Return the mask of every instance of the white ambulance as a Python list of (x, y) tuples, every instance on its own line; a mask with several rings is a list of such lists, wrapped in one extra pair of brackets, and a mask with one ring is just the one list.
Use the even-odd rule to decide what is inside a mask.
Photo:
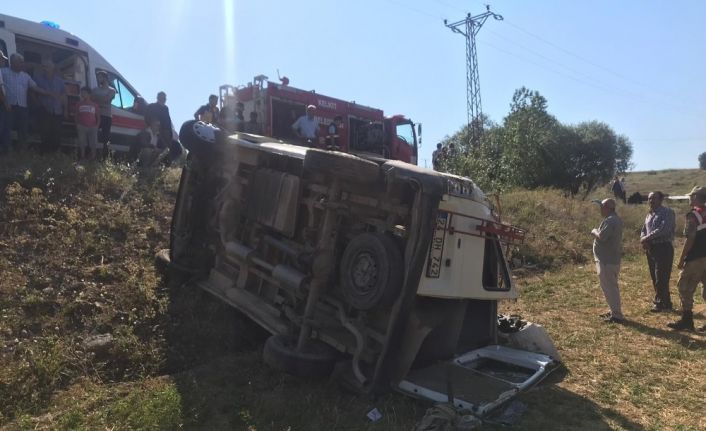
[(75, 142), (74, 119), (76, 104), (80, 98), (80, 90), (84, 85), (94, 89), (97, 85), (96, 72), (107, 71), (112, 86), (118, 92), (112, 102), (112, 112), (113, 120), (111, 132), (111, 149), (118, 152), (128, 152), (136, 141), (136, 134), (145, 127), (143, 116), (130, 111), (139, 94), (129, 82), (97, 51), (78, 37), (66, 31), (59, 29), (57, 25), (49, 22), (38, 23), (6, 15), (0, 14), (0, 48), (8, 57), (15, 52), (23, 55), (25, 60), (25, 70), (33, 77), (40, 73), (42, 61), (51, 60), (56, 64), (57, 70), (65, 81), (69, 119), (64, 122), (63, 144), (71, 145)]

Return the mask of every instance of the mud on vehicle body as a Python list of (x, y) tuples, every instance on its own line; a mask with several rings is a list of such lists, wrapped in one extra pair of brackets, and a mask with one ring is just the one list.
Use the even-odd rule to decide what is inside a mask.
[[(350, 154), (299, 147), (253, 135), (239, 134), (226, 137), (218, 130), (199, 122), (186, 122), (179, 137), (191, 153), (183, 172), (173, 219), (170, 256), (175, 267), (201, 275), (198, 285), (240, 310), (274, 335), (265, 344), (264, 358), (267, 363), (288, 372), (305, 376), (327, 376), (337, 363), (341, 378), (362, 392), (375, 393), (394, 388), (430, 399), (448, 396), (446, 361), (463, 373), (461, 388), (476, 385), (485, 365), (502, 362), (503, 347), (497, 346), (497, 300), (517, 297), (499, 239), (523, 236), (521, 230), (496, 222), (489, 201), (469, 179), (438, 173), (398, 161), (368, 160)], [(460, 393), (457, 402), (478, 412), (496, 402), (499, 394), (517, 391), (541, 376), (552, 359), (540, 354), (525, 363), (517, 359), (511, 364), (527, 377), (518, 381), (494, 380), (495, 395), (479, 398)]]

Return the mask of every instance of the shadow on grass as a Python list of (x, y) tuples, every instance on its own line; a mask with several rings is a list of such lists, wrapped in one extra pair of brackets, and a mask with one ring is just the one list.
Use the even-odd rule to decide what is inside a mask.
[(529, 431), (560, 430), (570, 430), (593, 431), (620, 429), (629, 430), (645, 430), (644, 426), (639, 424), (610, 408), (605, 408), (586, 398), (561, 387), (547, 383), (534, 390), (520, 396), (519, 400), (527, 404), (527, 410), (521, 420), (516, 424), (510, 427), (492, 426), (482, 428), (486, 430), (525, 430)]
[[(179, 394), (182, 430), (327, 430), (331, 429), (362, 430), (410, 430), (418, 419), (423, 416), (426, 406), (401, 395), (391, 394), (375, 401), (345, 392), (333, 381), (320, 381), (300, 379), (272, 369), (262, 362), (262, 346), (269, 334), (246, 317), (181, 277), (173, 273), (167, 284), (170, 300), (168, 312), (170, 323), (167, 333), (168, 354), (164, 372), (170, 374)], [(374, 408), (378, 408), (383, 413), (383, 419), (372, 424), (365, 415)]]
[[(268, 335), (250, 320), (191, 284), (171, 282), (169, 287), (171, 302), (169, 312), (172, 323), (168, 336), (169, 350), (167, 367), (179, 393), (182, 430), (215, 430), (220, 429), (243, 430), (411, 430), (430, 405), (393, 393), (376, 400), (346, 393), (334, 381), (315, 381), (296, 378), (269, 368), (261, 360), (261, 346)], [(529, 407), (518, 422), (510, 427), (487, 423), (480, 429), (487, 430), (544, 430), (551, 429), (600, 430), (616, 429), (639, 430), (643, 428), (614, 410), (600, 407), (592, 401), (558, 386), (568, 372), (563, 367), (553, 372), (541, 386), (519, 397)], [(378, 422), (370, 422), (365, 414), (376, 407), (384, 417)]]
[(242, 382), (223, 372), (225, 364), (221, 363), (222, 359), (241, 355), (258, 357), (260, 347), (267, 335), (262, 329), (232, 308), (210, 296), (182, 274), (170, 270), (166, 280), (169, 298), (167, 341), (167, 359), (164, 372), (172, 376), (180, 396), (181, 404), (181, 421), (186, 429), (247, 429), (237, 418), (237, 407), (233, 402), (233, 397), (229, 396)]
[(666, 329), (648, 326), (636, 321), (631, 320), (627, 320), (622, 324), (625, 326), (636, 330), (649, 336), (663, 338), (677, 343), (689, 349), (706, 349), (706, 340), (692, 337), (697, 333), (690, 331), (677, 331), (667, 328), (666, 327), (666, 321), (664, 324)]
[(592, 400), (559, 386), (569, 373), (568, 369), (562, 365), (548, 376), (540, 385), (518, 396), (517, 400), (527, 405), (527, 409), (519, 419), (510, 425), (501, 421), (503, 407), (491, 415), (486, 425), (480, 429), (484, 431), (530, 431), (561, 430), (594, 431), (619, 429), (630, 430), (643, 430), (644, 427), (612, 409), (601, 407)]

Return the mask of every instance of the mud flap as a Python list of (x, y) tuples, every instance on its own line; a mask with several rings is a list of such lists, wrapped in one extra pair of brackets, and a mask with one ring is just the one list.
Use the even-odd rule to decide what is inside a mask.
[(558, 364), (551, 356), (495, 345), (491, 345), (465, 353), (450, 361), (441, 362), (431, 366), (411, 371), (398, 385), (398, 390), (406, 394), (438, 403), (452, 401), (455, 407), (470, 410), (476, 417), (483, 417), (497, 407), (511, 399), (519, 393), (538, 383)]

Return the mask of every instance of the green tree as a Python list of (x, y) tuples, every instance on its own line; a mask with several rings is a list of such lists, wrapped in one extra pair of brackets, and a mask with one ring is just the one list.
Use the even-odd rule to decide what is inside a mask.
[(484, 189), (498, 191), (517, 186), (526, 188), (547, 187), (559, 188), (571, 195), (582, 193), (584, 197), (597, 187), (606, 182), (616, 173), (631, 169), (632, 146), (627, 137), (616, 134), (607, 124), (596, 121), (585, 122), (574, 126), (563, 125), (547, 111), (547, 100), (539, 93), (523, 87), (515, 91), (508, 115), (504, 119), (502, 125), (493, 124), (488, 118), (483, 118), (485, 129), (477, 145), (472, 145), (468, 127), (464, 127), (452, 136), (445, 138), (441, 144), (457, 148), (456, 156), (449, 159), (444, 167), (446, 171), (470, 177)]
[(538, 92), (523, 87), (515, 91), (510, 108), (510, 112), (503, 121), (502, 146), (502, 162), (508, 173), (508, 179), (511, 185), (532, 188), (549, 184), (547, 160), (550, 156), (549, 149), (556, 140), (560, 125), (556, 118), (549, 114), (547, 110), (547, 100)]
[(706, 152), (705, 152), (703, 153), (702, 153), (698, 156), (699, 166), (700, 169), (706, 170)]
[(618, 172), (624, 172), (628, 165), (632, 149), (629, 142), (626, 138), (618, 136), (607, 124), (595, 121), (582, 123), (572, 128), (579, 139), (573, 145), (567, 168), (570, 173), (572, 180), (566, 190), (574, 195), (583, 190), (585, 196), (599, 186), (608, 182)]

